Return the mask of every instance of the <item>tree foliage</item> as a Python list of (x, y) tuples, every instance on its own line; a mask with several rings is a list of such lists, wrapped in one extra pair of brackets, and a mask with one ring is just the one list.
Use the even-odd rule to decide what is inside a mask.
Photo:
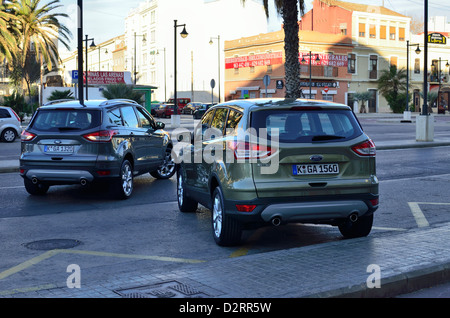
[[(298, 27), (299, 11), (303, 16), (305, 8), (304, 0), (274, 0), (274, 4), (278, 14), (283, 18), (283, 27), (285, 35), (284, 45), (285, 55), (285, 83), (286, 91), (285, 98), (301, 98), (300, 77), (299, 48), (299, 25)], [(265, 8), (266, 17), (269, 17), (269, 0), (263, 0), (264, 10)], [(241, 0), (244, 5), (247, 0)]]
[(407, 76), (405, 68), (399, 69), (394, 65), (391, 65), (389, 70), (382, 70), (380, 77), (378, 81), (378, 88), (380, 93), (387, 101), (391, 109), (395, 113), (400, 113), (405, 110), (406, 104), (406, 78)]
[(102, 91), (102, 95), (107, 99), (124, 99), (133, 100), (141, 104), (142, 100), (143, 93), (133, 90), (132, 86), (129, 86), (125, 84), (111, 84), (106, 87), (106, 89)]

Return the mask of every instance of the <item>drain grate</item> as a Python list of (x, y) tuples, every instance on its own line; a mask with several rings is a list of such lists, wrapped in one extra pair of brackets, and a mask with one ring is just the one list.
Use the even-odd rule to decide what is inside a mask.
[(67, 249), (72, 248), (81, 244), (81, 241), (80, 241), (73, 239), (47, 239), (49, 240), (44, 240), (36, 241), (24, 244), (25, 247), (34, 250), (46, 250), (63, 249)]
[(150, 285), (140, 286), (131, 288), (116, 290), (114, 292), (120, 295), (124, 298), (200, 298), (211, 297), (208, 294), (184, 283), (176, 281), (169, 281)]

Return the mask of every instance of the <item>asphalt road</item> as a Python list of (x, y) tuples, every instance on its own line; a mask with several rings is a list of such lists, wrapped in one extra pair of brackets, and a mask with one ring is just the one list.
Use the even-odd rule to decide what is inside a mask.
[[(176, 202), (176, 180), (155, 180), (149, 175), (137, 177), (133, 197), (125, 201), (117, 201), (101, 188), (82, 188), (78, 186), (52, 186), (46, 196), (36, 197), (28, 195), (23, 186), (23, 182), (18, 173), (0, 174), (0, 239), (2, 243), (0, 247), (0, 294), (20, 288), (36, 288), (63, 281), (67, 278), (66, 268), (68, 264), (79, 264), (83, 269), (83, 280), (107, 278), (128, 270), (148, 272), (164, 269), (168, 271), (177, 269), (179, 264), (225, 258), (232, 258), (252, 254), (342, 240), (339, 231), (335, 227), (293, 224), (280, 227), (268, 227), (245, 232), (242, 246), (230, 248), (218, 247), (211, 237), (210, 210), (201, 207), (196, 213), (179, 213)], [(377, 151), (377, 174), (380, 181), (380, 207), (376, 213), (372, 235), (379, 236), (450, 221), (450, 201), (448, 194), (450, 147), (397, 149)], [(69, 253), (47, 262), (43, 260), (44, 250), (34, 249), (27, 244), (53, 239), (59, 240), (66, 239), (76, 241), (87, 254), (83, 255)], [(371, 124), (370, 120), (364, 126), (375, 141), (385, 137), (384, 131), (396, 132), (405, 136), (415, 129), (412, 125), (392, 123), (381, 126), (378, 121)], [(9, 144), (0, 143), (1, 159), (17, 156), (18, 143)], [(18, 264), (31, 264), (12, 273)], [(442, 124), (443, 131), (450, 127), (447, 122)]]

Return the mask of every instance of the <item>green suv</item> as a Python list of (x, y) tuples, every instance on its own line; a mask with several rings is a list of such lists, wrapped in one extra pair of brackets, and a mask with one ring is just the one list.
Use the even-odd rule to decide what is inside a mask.
[(133, 178), (148, 172), (157, 179), (171, 178), (177, 168), (171, 155), (173, 146), (169, 133), (163, 130), (165, 124), (155, 121), (145, 108), (135, 102), (126, 100), (110, 100), (106, 101), (86, 101), (83, 106), (77, 101), (70, 101), (51, 103), (38, 108), (28, 126), (21, 134), (20, 174), (23, 178), (26, 190), (33, 195), (44, 195), (52, 185), (79, 184), (83, 186), (97, 182), (109, 185), (115, 198), (128, 199), (133, 191)]
[(179, 210), (183, 212), (196, 212), (199, 203), (212, 210), (212, 230), (215, 241), (220, 245), (234, 245), (239, 243), (244, 229), (267, 224), (279, 225), (292, 222), (336, 225), (344, 237), (359, 237), (368, 235), (372, 227), (374, 211), (378, 208), (378, 180), (376, 176), (375, 145), (364, 132), (352, 110), (345, 105), (321, 101), (276, 99), (260, 99), (232, 101), (217, 105), (208, 110), (188, 141), (185, 134), (177, 139), (181, 142), (179, 157), (180, 162), (177, 174), (177, 190)]

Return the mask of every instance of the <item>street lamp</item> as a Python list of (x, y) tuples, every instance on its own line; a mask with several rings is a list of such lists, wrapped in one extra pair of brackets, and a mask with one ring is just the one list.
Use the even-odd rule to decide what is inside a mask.
[[(304, 56), (308, 56), (309, 58), (309, 97), (311, 100), (312, 96), (311, 92), (312, 82), (311, 78), (312, 70), (311, 63), (311, 59), (313, 55), (312, 54), (310, 50), (308, 55), (304, 55), (303, 54), (301, 63), (305, 63), (306, 61), (304, 58)], [(318, 62), (320, 62), (320, 58), (319, 58), (318, 54), (314, 54), (316, 57), (315, 61)]]
[(178, 116), (178, 112), (177, 91), (177, 28), (179, 27), (183, 27), (183, 29), (181, 33), (180, 34), (182, 38), (186, 38), (188, 35), (187, 30), (186, 32), (185, 24), (178, 25), (176, 20), (174, 20), (174, 114), (175, 118), (172, 115), (172, 122), (176, 121), (178, 121), (174, 119), (179, 119), (177, 116)]
[(411, 113), (407, 113), (409, 108), (408, 109), (409, 95), (409, 47), (412, 46), (417, 46), (416, 51), (415, 49), (416, 54), (420, 54), (421, 52), (420, 48), (418, 43), (414, 44), (409, 44), (409, 40), (407, 40), (407, 74), (406, 87), (406, 103), (404, 115), (404, 119), (405, 121), (409, 121), (410, 120), (408, 115), (406, 115)]
[(83, 87), (83, 59), (82, 55), (83, 51), (83, 41), (82, 37), (83, 31), (83, 0), (77, 0), (78, 11), (77, 18), (78, 23), (77, 24), (77, 42), (78, 46), (77, 48), (78, 54), (77, 61), (78, 67), (77, 65), (78, 75), (78, 96), (80, 104), (84, 106)]
[[(99, 45), (98, 50), (99, 66), (99, 73), (101, 70), (101, 53), (100, 55), (101, 51), (101, 47)], [(105, 54), (108, 54), (109, 53), (106, 47), (105, 49)]]
[(135, 31), (134, 34), (134, 85), (136, 85), (137, 81), (137, 71), (136, 67), (137, 63), (136, 56), (136, 39), (138, 36), (142, 36), (143, 38), (142, 42), (145, 44), (146, 43), (146, 39), (145, 35), (137, 35)]
[[(164, 97), (164, 101), (167, 101), (166, 94), (167, 89), (166, 80), (166, 48), (163, 48), (160, 50), (164, 51), (164, 95), (165, 93)], [(159, 55), (159, 50), (157, 50), (156, 54)]]
[(220, 70), (220, 35), (217, 36), (219, 37), (210, 37), (210, 39), (209, 44), (212, 45), (213, 43), (213, 39), (217, 39), (218, 41), (218, 85), (219, 97), (218, 101), (220, 104), (221, 100), (221, 87)]
[(85, 74), (86, 82), (86, 100), (88, 100), (88, 50), (87, 43), (88, 41), (92, 41), (90, 48), (94, 48), (95, 46), (94, 39), (88, 39), (88, 35), (85, 35), (85, 40), (82, 41), (86, 42), (85, 47), (86, 45), (86, 54), (85, 52), (86, 59), (85, 64), (86, 62), (86, 76)]

